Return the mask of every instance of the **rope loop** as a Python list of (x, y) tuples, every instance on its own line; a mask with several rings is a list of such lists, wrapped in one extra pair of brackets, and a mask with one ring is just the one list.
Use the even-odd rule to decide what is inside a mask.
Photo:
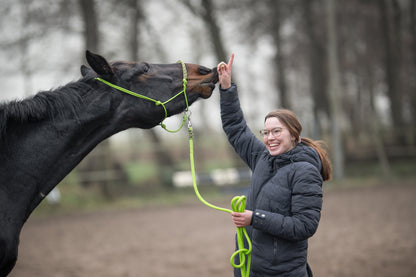
[[(240, 249), (234, 252), (230, 258), (230, 264), (235, 268), (242, 268), (244, 265), (245, 267), (246, 259), (246, 255), (247, 257), (250, 253), (248, 249), (242, 248), (244, 249)], [(235, 265), (234, 260), (237, 254), (239, 254), (240, 262), (240, 264), (236, 264)]]
[(234, 212), (244, 212), (245, 208), (245, 206), (246, 196), (244, 195), (242, 196), (236, 196), (232, 199), (231, 203), (231, 207)]

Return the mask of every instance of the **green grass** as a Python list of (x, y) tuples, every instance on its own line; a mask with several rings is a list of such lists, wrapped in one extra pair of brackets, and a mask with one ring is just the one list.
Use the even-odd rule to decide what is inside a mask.
[[(69, 213), (90, 211), (108, 209), (119, 209), (138, 208), (148, 206), (170, 206), (191, 203), (196, 203), (199, 201), (195, 195), (192, 187), (183, 189), (167, 188), (160, 185), (157, 178), (155, 177), (158, 173), (158, 168), (154, 163), (140, 162), (133, 162), (126, 165), (126, 169), (131, 183), (130, 190), (110, 200), (104, 198), (99, 186), (81, 187), (78, 183), (78, 179), (76, 171), (69, 174), (59, 186), (62, 195), (62, 199), (59, 205), (52, 205), (45, 201), (35, 210), (35, 215), (46, 215), (56, 213)], [(345, 173), (345, 177), (342, 181), (334, 180), (324, 183), (324, 188), (329, 189), (345, 188), (346, 187), (374, 186), (386, 184), (396, 185), (404, 183), (416, 185), (416, 160), (414, 161), (404, 161), (396, 162), (391, 164), (391, 179), (387, 180), (383, 180), (381, 168), (377, 163), (360, 163), (348, 164)], [(219, 201), (232, 199), (233, 194), (241, 194), (243, 184), (239, 187), (231, 187), (221, 188), (213, 186), (201, 186), (200, 189), (202, 195), (210, 201)], [(231, 164), (228, 160), (222, 160), (220, 165), (211, 160), (206, 160), (204, 163), (204, 172), (208, 172), (214, 168), (224, 167)]]
[[(49, 204), (47, 201), (43, 201), (35, 210), (33, 216), (40, 217), (47, 216), (53, 214), (61, 214), (82, 213), (94, 211), (133, 209), (147, 207), (167, 207), (200, 203), (192, 188), (162, 190), (149, 194), (140, 194), (122, 197), (117, 198), (111, 201), (106, 200), (97, 193), (87, 193), (77, 190), (73, 191), (69, 191), (65, 189), (61, 192), (64, 196), (60, 204), (56, 205)], [(205, 186), (199, 189), (201, 194), (208, 202), (217, 203), (221, 203), (231, 201), (233, 195), (224, 191), (220, 188), (212, 186)]]
[(157, 176), (157, 172), (158, 170), (156, 164), (152, 163), (144, 162), (130, 162), (132, 163), (128, 163), (125, 167), (126, 172), (127, 171), (129, 177), (129, 181), (134, 184), (136, 184), (142, 182), (146, 180), (153, 179), (156, 174)]

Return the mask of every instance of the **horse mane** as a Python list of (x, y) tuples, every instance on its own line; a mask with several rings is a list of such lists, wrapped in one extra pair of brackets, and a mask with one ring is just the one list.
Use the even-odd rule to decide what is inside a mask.
[(12, 123), (23, 124), (23, 123), (40, 121), (48, 119), (54, 120), (56, 118), (61, 116), (69, 110), (74, 116), (75, 119), (78, 120), (77, 111), (83, 104), (82, 97), (86, 93), (92, 89), (88, 84), (80, 80), (52, 90), (46, 91), (42, 91), (32, 96), (22, 100), (14, 100), (0, 104), (0, 134), (3, 139), (6, 134), (7, 127)]

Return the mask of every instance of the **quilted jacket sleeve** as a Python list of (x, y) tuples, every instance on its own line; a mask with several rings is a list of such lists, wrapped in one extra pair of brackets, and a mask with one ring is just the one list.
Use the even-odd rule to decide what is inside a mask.
[(258, 155), (255, 155), (262, 152), (265, 148), (264, 144), (254, 135), (248, 127), (241, 109), (237, 91), (237, 86), (233, 83), (230, 88), (225, 90), (220, 89), (221, 101), (221, 113), (222, 125), (225, 132), (230, 143), (238, 154), (252, 170), (255, 166)]
[(317, 168), (311, 164), (306, 162), (297, 163), (292, 182), (293, 187), (291, 197), (291, 213), (286, 215), (258, 209), (254, 211), (253, 227), (270, 234), (287, 240), (294, 241), (304, 240), (310, 237), (316, 232), (320, 218), (320, 214), (322, 206), (322, 178)]

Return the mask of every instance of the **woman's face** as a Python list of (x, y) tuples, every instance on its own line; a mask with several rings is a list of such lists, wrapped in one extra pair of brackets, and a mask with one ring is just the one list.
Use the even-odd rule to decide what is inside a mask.
[(277, 117), (271, 117), (266, 119), (264, 126), (263, 135), (263, 139), (267, 149), (272, 156), (280, 155), (294, 148), (295, 144), (295, 137), (291, 136), (289, 131), (280, 121)]

